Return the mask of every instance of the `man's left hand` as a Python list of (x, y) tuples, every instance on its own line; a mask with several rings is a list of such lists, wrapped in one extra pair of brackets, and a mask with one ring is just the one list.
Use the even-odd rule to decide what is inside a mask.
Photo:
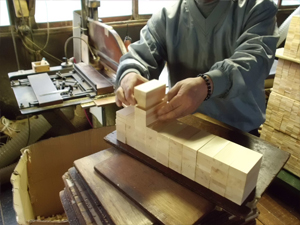
[(188, 78), (183, 80), (179, 82), (169, 91), (167, 95), (167, 99), (168, 103), (162, 108), (158, 112), (158, 116), (159, 120), (163, 120), (174, 119), (182, 117), (192, 113), (196, 111), (196, 110), (201, 104), (207, 96), (208, 90), (207, 86), (203, 78), (199, 77), (194, 78)]

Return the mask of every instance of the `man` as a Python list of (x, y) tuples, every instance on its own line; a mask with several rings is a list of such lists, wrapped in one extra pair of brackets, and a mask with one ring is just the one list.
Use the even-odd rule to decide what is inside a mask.
[(152, 16), (145, 27), (141, 31), (139, 41), (130, 45), (128, 53), (122, 57), (117, 73), (117, 79), (116, 102), (119, 107), (123, 103), (130, 106), (136, 104), (133, 95), (134, 86), (138, 85), (151, 79), (157, 79), (167, 61), (170, 82), (172, 87), (167, 96), (168, 104), (158, 112), (160, 120), (178, 118), (197, 111), (247, 132), (257, 129), (265, 121), (265, 110), (264, 81), (268, 74), (273, 63), (277, 40), (276, 14), (277, 8), (272, 0), (181, 0), (172, 7), (163, 9)]

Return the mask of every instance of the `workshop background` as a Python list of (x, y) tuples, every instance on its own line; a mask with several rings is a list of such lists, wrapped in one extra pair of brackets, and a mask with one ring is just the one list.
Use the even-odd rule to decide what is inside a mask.
[[(73, 30), (77, 28), (72, 23), (73, 15), (73, 11), (81, 9), (81, 0), (60, 1), (50, 0), (20, 0), (21, 2), (26, 1), (29, 7), (29, 19), (23, 20), (25, 18), (20, 17), (16, 20), (13, 4), (13, 0), (0, 0), (0, 118), (3, 116), (12, 121), (28, 120), (27, 115), (22, 115), (10, 83), (8, 73), (13, 72), (32, 69), (31, 62), (40, 61), (44, 56), (51, 66), (60, 66), (65, 55), (64, 48), (66, 40), (73, 35)], [(122, 0), (118, 1), (112, 0), (101, 0), (101, 5), (99, 8), (99, 17), (101, 21), (111, 26), (120, 36), (123, 41), (127, 35), (131, 37), (133, 42), (138, 40), (140, 31), (150, 17), (152, 13), (164, 6), (170, 5), (177, 1), (171, 0)], [(268, 190), (267, 197), (262, 201), (261, 206), (262, 219), (256, 224), (300, 224), (300, 181), (298, 177), (287, 171), (283, 170), (275, 180)], [(12, 201), (11, 186), (9, 182), (0, 182), (1, 186), (0, 191), (0, 225), (11, 224), (17, 224), (15, 220), (15, 213), (12, 207)], [(51, 130), (42, 135), (41, 139), (45, 139), (73, 133), (73, 130), (62, 126), (60, 120), (56, 121), (57, 115), (47, 111), (45, 114), (52, 126)], [(274, 0), (278, 5), (277, 21), (279, 26), (289, 17), (300, 4), (299, 0)], [(268, 100), (269, 92), (272, 87), (274, 76), (266, 82), (266, 100)], [(73, 56), (73, 44), (69, 44), (67, 50), (67, 56)], [(80, 127), (80, 130), (87, 130), (91, 128), (87, 119), (84, 126)], [(29, 25), (31, 32), (24, 28), (25, 24)], [(280, 219), (280, 211), (287, 213)], [(37, 46), (44, 48), (41, 52)], [(279, 47), (285, 46), (283, 42)], [(74, 106), (69, 110), (74, 111)], [(97, 122), (93, 121), (96, 127)], [(64, 112), (68, 114), (68, 109)], [(288, 222), (283, 221), (292, 221), (292, 223)]]

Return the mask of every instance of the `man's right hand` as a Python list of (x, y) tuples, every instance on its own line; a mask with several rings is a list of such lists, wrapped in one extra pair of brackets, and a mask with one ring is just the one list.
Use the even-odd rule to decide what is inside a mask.
[(134, 87), (143, 83), (147, 82), (148, 80), (142, 76), (136, 73), (132, 72), (127, 74), (126, 74), (124, 78), (121, 81), (121, 83), (119, 87), (115, 92), (116, 96), (115, 98), (117, 106), (120, 107), (122, 106), (122, 102), (123, 103), (126, 105), (135, 105), (136, 103), (136, 101), (134, 97)]

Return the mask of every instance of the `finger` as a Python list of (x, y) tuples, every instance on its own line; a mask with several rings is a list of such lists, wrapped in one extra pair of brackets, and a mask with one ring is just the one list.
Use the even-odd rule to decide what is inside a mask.
[(182, 106), (180, 106), (178, 107), (166, 114), (162, 115), (157, 118), (160, 120), (170, 120), (180, 118), (184, 113), (184, 107)]
[(133, 94), (133, 90), (131, 89), (127, 89), (129, 90), (125, 90), (124, 94), (125, 92), (125, 96), (126, 100), (130, 105), (136, 105), (136, 101)]
[(116, 92), (116, 98), (121, 102), (127, 105), (130, 105), (126, 99), (124, 95), (124, 92), (122, 87), (119, 87)]
[(180, 97), (176, 97), (172, 99), (169, 103), (165, 104), (165, 106), (160, 109), (159, 110), (157, 114), (159, 115), (157, 116), (163, 116), (161, 115), (167, 114), (174, 110), (182, 105), (182, 103), (180, 99), (181, 99)]
[(178, 85), (178, 83), (173, 87), (171, 88), (169, 92), (168, 91), (166, 98), (167, 96), (167, 101), (171, 101), (177, 94), (180, 89), (180, 85)]
[(115, 97), (115, 101), (117, 106), (120, 107), (122, 106), (122, 102), (118, 99), (117, 94)]

